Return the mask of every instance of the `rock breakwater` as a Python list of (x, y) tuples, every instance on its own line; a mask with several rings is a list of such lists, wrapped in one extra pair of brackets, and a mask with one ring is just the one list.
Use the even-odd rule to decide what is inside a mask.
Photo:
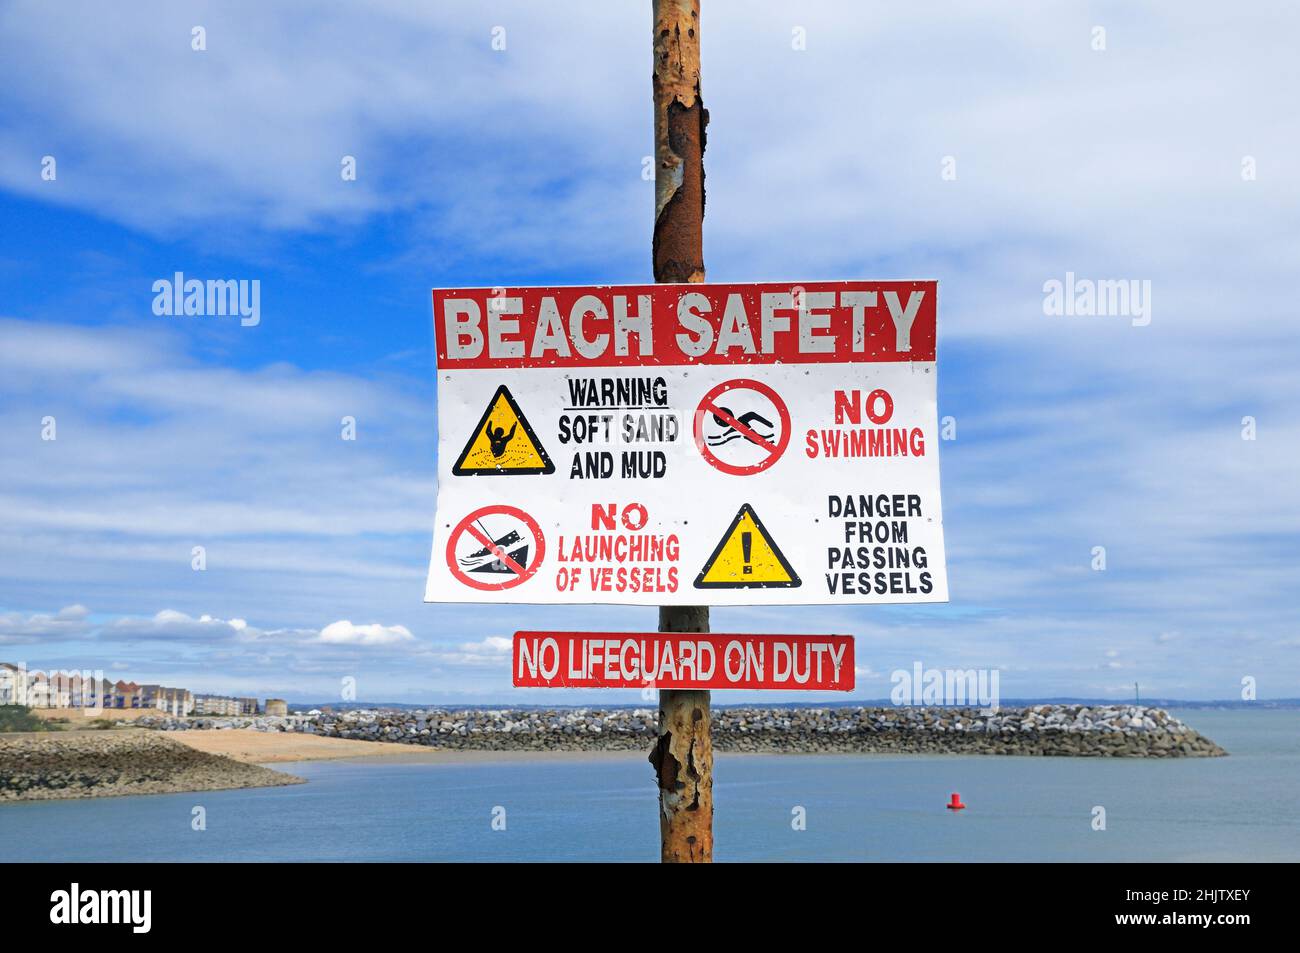
[[(722, 708), (713, 710), (713, 746), (720, 751), (767, 753), (904, 753), (1111, 757), (1201, 757), (1226, 755), (1224, 750), (1164, 710), (1137, 705), (1042, 705), (991, 712), (970, 708), (862, 707), (810, 708)], [(339, 712), (319, 711), (285, 717), (176, 719), (163, 717), (139, 719), (137, 725), (165, 730), (248, 728), (466, 750), (648, 750), (657, 730), (655, 709), (537, 709), (435, 710), (360, 709)]]
[(0, 801), (74, 798), (215, 790), (301, 783), (301, 778), (196, 750), (156, 732), (132, 729), (120, 729), (105, 731), (74, 731), (0, 735)]

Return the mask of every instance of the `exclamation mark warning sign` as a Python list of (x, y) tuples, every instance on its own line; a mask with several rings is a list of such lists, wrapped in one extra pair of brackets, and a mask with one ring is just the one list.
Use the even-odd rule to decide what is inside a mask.
[(755, 588), (800, 587), (801, 580), (751, 506), (745, 503), (734, 518), (694, 583), (695, 588)]

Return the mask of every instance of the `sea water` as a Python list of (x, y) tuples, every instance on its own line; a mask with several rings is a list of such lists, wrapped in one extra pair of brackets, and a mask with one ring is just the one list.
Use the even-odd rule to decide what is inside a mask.
[[(717, 755), (715, 767), (716, 861), (1142, 860), (1300, 860), (1300, 711), (1192, 711), (1177, 714), (1231, 752), (1230, 758), (1168, 760), (906, 755)], [(534, 760), (442, 763), (309, 762), (273, 766), (308, 778), (307, 784), (275, 788), (0, 805), (0, 861), (655, 861), (658, 855), (657, 794), (645, 755), (585, 757), (574, 755)], [(950, 793), (959, 791), (966, 811), (945, 810)], [(194, 830), (195, 807), (203, 807), (204, 830)]]

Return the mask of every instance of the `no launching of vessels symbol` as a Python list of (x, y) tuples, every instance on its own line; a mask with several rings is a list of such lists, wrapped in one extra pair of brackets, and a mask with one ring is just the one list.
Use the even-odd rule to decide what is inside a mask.
[(520, 585), (536, 574), (545, 556), (545, 541), (539, 525), (533, 518), (519, 508), (502, 504), (495, 504), (475, 510), (462, 519), (450, 533), (447, 546), (447, 565), (454, 577), (467, 586), (484, 591), (501, 591)]

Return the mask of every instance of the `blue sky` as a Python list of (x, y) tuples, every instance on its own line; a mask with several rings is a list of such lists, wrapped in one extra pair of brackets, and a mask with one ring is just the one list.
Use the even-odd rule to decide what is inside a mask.
[[(653, 185), (641, 176), (651, 142), (649, 3), (578, 3), (561, 19), (529, 3), (137, 3), (118, 5), (7, 2), (0, 11), (0, 658), (39, 668), (93, 668), (197, 689), (327, 700), (352, 676), (361, 698), (434, 702), (636, 702), (637, 693), (514, 691), (503, 641), (516, 627), (652, 628), (653, 609), (428, 606), (421, 602), (436, 490), (430, 287), (649, 281)], [(1263, 698), (1300, 696), (1300, 499), (1295, 264), (1300, 258), (1300, 132), (1293, 120), (1300, 17), (1287, 3), (1126, 5), (750, 3), (705, 0), (704, 99), (710, 110), (705, 256), (712, 281), (936, 277), (940, 283), (940, 415), (955, 417), (958, 437), (940, 446), (952, 603), (939, 607), (714, 612), (715, 630), (850, 632), (858, 637), (859, 697), (887, 696), (890, 671), (913, 666), (999, 668), (1002, 694), (1127, 697), (1138, 680), (1145, 695), (1234, 699), (1250, 675)], [(153, 315), (151, 283), (174, 274), (261, 281), (261, 322)], [(1066, 276), (1151, 281), (1151, 321), (1044, 314), (1043, 284)], [(339, 440), (342, 416), (357, 418), (358, 440)], [(191, 570), (192, 546), (206, 546), (208, 570)], [(1106, 547), (1106, 571), (1091, 570), (1093, 546)], [(57, 440), (41, 440), (43, 417), (57, 419)], [(339, 176), (346, 155), (357, 158), (356, 181)], [(1244, 416), (1256, 419), (1256, 440), (1241, 439)], [(192, 49), (193, 27), (205, 27), (206, 50)], [(55, 157), (57, 178), (42, 179), (43, 157)]]

